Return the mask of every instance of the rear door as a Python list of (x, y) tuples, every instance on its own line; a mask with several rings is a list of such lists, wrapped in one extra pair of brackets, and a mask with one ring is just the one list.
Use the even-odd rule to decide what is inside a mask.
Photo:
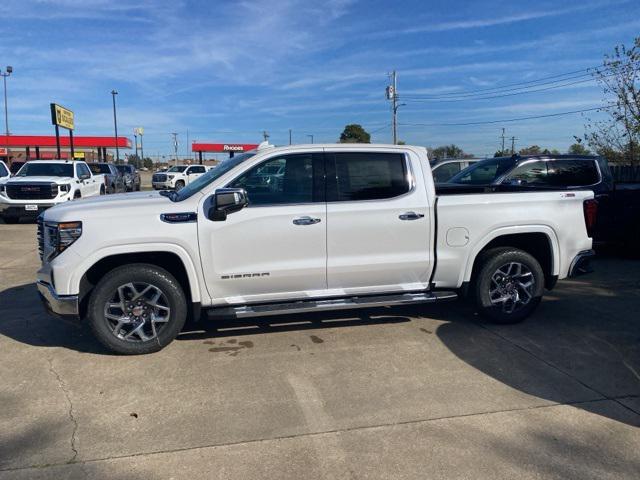
[(104, 176), (96, 177), (91, 174), (90, 170), (86, 164), (82, 162), (83, 163), (77, 163), (77, 168), (76, 173), (81, 184), (81, 193), (83, 197), (93, 196), (99, 194), (101, 184), (98, 180), (98, 178), (103, 181)]
[(327, 272), (329, 292), (337, 294), (348, 294), (427, 289), (430, 273), (430, 208), (421, 168), (413, 168), (410, 158), (402, 151), (354, 151), (326, 152), (327, 172)]
[(191, 183), (192, 182), (205, 173), (206, 173), (206, 169), (205, 166), (199, 165), (193, 165), (195, 166), (191, 166), (186, 170), (187, 183)]

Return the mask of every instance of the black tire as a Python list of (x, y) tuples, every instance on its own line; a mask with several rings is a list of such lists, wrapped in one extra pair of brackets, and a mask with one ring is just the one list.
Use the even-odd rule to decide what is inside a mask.
[(175, 187), (175, 191), (177, 192), (181, 190), (181, 189), (185, 187), (185, 185), (184, 181), (180, 180), (176, 182)]
[(140, 191), (141, 189), (141, 185), (139, 184), (137, 184), (135, 189), (136, 191)]
[(106, 190), (104, 186), (101, 186), (100, 189), (100, 193), (98, 194), (103, 195), (107, 194), (106, 193)]
[(2, 218), (5, 224), (15, 224), (19, 223), (20, 217), (8, 216)]
[[(107, 348), (113, 352), (120, 354), (132, 355), (145, 354), (159, 351), (174, 340), (183, 328), (187, 315), (187, 304), (183, 290), (177, 280), (168, 272), (162, 268), (155, 265), (141, 263), (128, 265), (116, 268), (105, 275), (99, 282), (91, 293), (87, 309), (87, 321), (96, 338)], [(136, 323), (126, 324), (119, 328), (117, 321), (107, 319), (105, 310), (109, 303), (113, 305), (114, 298), (119, 296), (118, 288), (128, 284), (134, 284), (137, 288), (142, 285), (151, 285), (163, 294), (164, 303), (170, 310), (165, 320), (157, 326), (157, 334), (146, 341), (141, 337), (136, 338), (132, 335), (129, 340), (120, 337), (113, 331), (118, 330), (120, 335), (129, 333), (142, 323), (146, 324), (142, 331), (147, 335), (152, 323), (139, 317), (140, 322)], [(123, 308), (121, 313), (126, 314)], [(112, 323), (116, 323), (115, 329)]]
[[(478, 260), (478, 271), (474, 279), (472, 291), (479, 314), (494, 323), (501, 324), (511, 324), (520, 322), (532, 314), (541, 301), (544, 287), (544, 273), (538, 261), (529, 253), (513, 247), (499, 247), (484, 252)], [(518, 267), (523, 274), (517, 275)], [(534, 281), (532, 285), (526, 288), (530, 281)]]
[(78, 199), (82, 198), (81, 192), (80, 191), (76, 191), (74, 195), (74, 199)]

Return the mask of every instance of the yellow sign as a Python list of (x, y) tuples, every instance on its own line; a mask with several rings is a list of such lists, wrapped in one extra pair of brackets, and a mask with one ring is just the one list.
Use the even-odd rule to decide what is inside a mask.
[(59, 105), (51, 103), (52, 124), (71, 130), (75, 129), (74, 128), (74, 114), (72, 111), (65, 108)]
[(78, 158), (83, 159), (85, 158), (85, 152), (74, 151), (74, 158)]

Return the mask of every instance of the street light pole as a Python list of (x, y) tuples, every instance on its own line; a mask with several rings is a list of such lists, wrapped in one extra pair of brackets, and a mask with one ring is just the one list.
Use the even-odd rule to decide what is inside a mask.
[(311, 144), (315, 143), (314, 142), (314, 135), (312, 134), (308, 134), (307, 137), (310, 137), (311, 141)]
[(120, 158), (119, 156), (118, 135), (117, 125), (116, 104), (116, 95), (119, 93), (115, 90), (111, 91), (113, 102), (113, 108), (114, 128), (115, 132), (116, 150), (116, 162), (119, 162)]
[(3, 78), (4, 88), (4, 99), (5, 121), (5, 133), (8, 137), (9, 133), (8, 116), (7, 90), (7, 77), (10, 76), (13, 71), (13, 67), (7, 65), (5, 73), (0, 70), (0, 74)]

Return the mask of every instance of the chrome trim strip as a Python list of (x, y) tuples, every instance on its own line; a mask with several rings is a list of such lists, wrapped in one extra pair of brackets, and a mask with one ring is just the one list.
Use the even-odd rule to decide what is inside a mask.
[(46, 307), (51, 313), (64, 316), (79, 316), (79, 299), (78, 295), (58, 295), (50, 284), (39, 280), (37, 283), (37, 288)]

